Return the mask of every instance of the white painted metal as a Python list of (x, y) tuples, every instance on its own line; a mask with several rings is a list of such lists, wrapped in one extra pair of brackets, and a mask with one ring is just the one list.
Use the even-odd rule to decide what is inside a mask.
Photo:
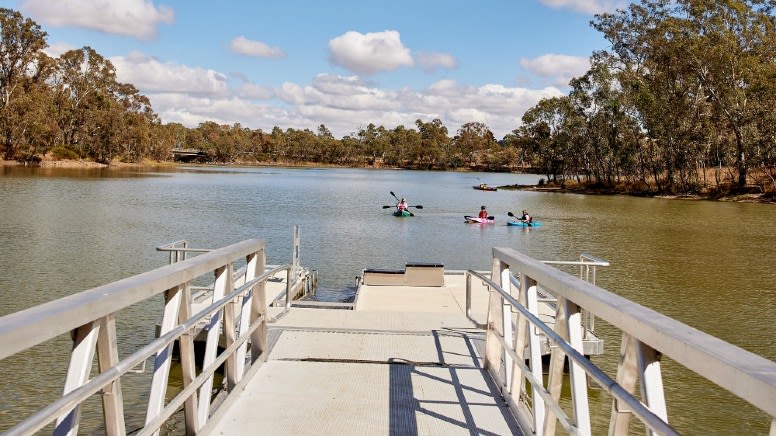
[(668, 423), (668, 416), (662, 377), (660, 358), (656, 350), (637, 340), (635, 344), (638, 365), (641, 376), (641, 395), (648, 407), (658, 416)]
[[(523, 303), (516, 300), (502, 289), (494, 282), (478, 273), (470, 270), (466, 273), (475, 275), (490, 287), (491, 298), (494, 291), (507, 301), (530, 323), (529, 336), (543, 334), (571, 360), (583, 367), (584, 371), (606, 391), (626, 404), (643, 421), (663, 434), (672, 435), (677, 433), (638, 400), (624, 390), (569, 343), (556, 333), (528, 308), (534, 303)], [(545, 402), (545, 406), (552, 409), (557, 419), (570, 434), (581, 434), (575, 423), (570, 420), (544, 387), (540, 372), (538, 377), (533, 374), (533, 366), (537, 359), (532, 354), (528, 361), (532, 368), (524, 368), (524, 377), (532, 385), (532, 391)], [(497, 383), (503, 383), (503, 376), (493, 369), (494, 363), (503, 358), (503, 353), (509, 353), (517, 361), (516, 351), (507, 344), (494, 328), (491, 334), (487, 335), (487, 341), (494, 341), (495, 345), (486, 342), (486, 351), (490, 346), (491, 352), (486, 354), (484, 365)], [(512, 394), (513, 398), (508, 398), (507, 402), (520, 423), (535, 422), (534, 412), (526, 407), (522, 397), (516, 397)], [(524, 424), (524, 431), (543, 435), (542, 428), (537, 428), (530, 424)], [(497, 314), (502, 312), (490, 304), (488, 311)], [(520, 278), (529, 277), (525, 274), (520, 274)], [(529, 290), (538, 287), (532, 285)], [(489, 318), (494, 315), (488, 313)], [(518, 364), (523, 365), (521, 359)]]
[[(107, 435), (113, 435), (122, 436), (126, 434), (123, 404), (123, 398), (120, 380), (116, 379), (104, 388), (102, 397), (105, 427), (105, 431)], [(109, 315), (100, 319), (100, 328), (97, 345), (98, 363), (98, 368), (101, 373), (105, 372), (119, 363), (118, 344), (116, 333), (116, 325), (115, 316)]]
[[(184, 389), (192, 388), (193, 382), (196, 377), (196, 360), (194, 344), (194, 334), (191, 332), (186, 332), (180, 336), (178, 340), (179, 346), (179, 354), (182, 376), (182, 384)], [(185, 398), (184, 407), (184, 412), (185, 426), (187, 435), (194, 434), (199, 427), (197, 414), (198, 406), (198, 396), (196, 391), (192, 389), (193, 393)], [(179, 312), (179, 321), (182, 325), (188, 320), (193, 318), (191, 286), (187, 283), (183, 287), (181, 302), (181, 308)]]
[[(154, 359), (154, 369), (146, 416), (146, 423), (156, 418), (164, 407), (168, 383), (170, 369), (172, 362), (172, 343), (158, 350)], [(180, 303), (182, 296), (181, 287), (180, 285), (165, 292), (165, 304), (160, 331), (160, 335), (164, 335), (178, 325), (179, 319)]]
[[(197, 391), (211, 379), (217, 367), (224, 363), (241, 348), (246, 355), (248, 338), (252, 338), (251, 353), (263, 358), (267, 348), (264, 282), (279, 272), (290, 269), (292, 265), (281, 265), (265, 273), (264, 242), (256, 240), (249, 240), (120, 281), (0, 318), (0, 334), (4, 339), (0, 352), (0, 359), (48, 340), (69, 330), (75, 330), (74, 345), (63, 396), (6, 431), (6, 435), (32, 435), (56, 420), (56, 434), (75, 434), (78, 430), (78, 417), (80, 404), (97, 393), (102, 392), (106, 434), (125, 435), (120, 378), (153, 355), (158, 355), (156, 371), (161, 371), (166, 365), (166, 355), (163, 350), (168, 350), (177, 339), (180, 343), (184, 390), (167, 403), (139, 434), (154, 434), (165, 421), (182, 406), (186, 409), (186, 434), (194, 434), (201, 425), (194, 413), (200, 401), (210, 403), (210, 390), (197, 402)], [(167, 299), (160, 337), (119, 361), (115, 325), (115, 312), (163, 292), (173, 290)], [(234, 342), (195, 377), (191, 332), (204, 319), (212, 319), (240, 299), (248, 299), (250, 308), (249, 323), (241, 323), (240, 332), (234, 336)], [(219, 295), (227, 295), (195, 314), (191, 314), (190, 281), (215, 272), (231, 271), (234, 263), (247, 257), (251, 278), (240, 287), (227, 275), (220, 274)], [(99, 374), (88, 379), (97, 350)], [(251, 359), (249, 372), (258, 366), (261, 360)], [(154, 398), (165, 389), (154, 388)], [(160, 374), (152, 377), (158, 381), (167, 376)], [(163, 400), (150, 407), (155, 411)]]
[[(587, 387), (587, 377), (585, 372), (578, 362), (571, 360), (569, 369), (570, 375), (570, 380), (575, 421), (580, 434), (590, 435), (592, 432), (590, 421)], [(570, 345), (581, 354), (583, 353), (583, 328), (580, 307), (564, 298), (558, 302), (563, 305), (567, 320), (564, 327), (568, 330), (564, 332), (567, 335)]]
[[(202, 363), (203, 367), (208, 367), (212, 366), (217, 357), (217, 350), (221, 324), (222, 319), (221, 312), (218, 311), (211, 314), (207, 327), (207, 337), (205, 347), (205, 352)], [(211, 374), (202, 385), (199, 390), (198, 397), (200, 400), (198, 406), (198, 423), (203, 426), (207, 421), (210, 410), (210, 397), (213, 385), (213, 374)], [(232, 270), (231, 263), (225, 267), (218, 268), (215, 273), (215, 282), (212, 300), (214, 303), (222, 299), (225, 293), (226, 287), (232, 283)]]
[[(100, 321), (93, 321), (80, 327), (73, 332), (74, 347), (72, 353), (64, 388), (63, 394), (67, 394), (86, 384), (89, 378), (95, 352), (95, 347), (97, 343), (100, 327)], [(80, 405), (73, 408), (68, 412), (57, 419), (55, 427), (54, 434), (60, 436), (70, 436), (78, 434), (78, 430), (80, 415)]]
[[(512, 324), (513, 321), (511, 307), (507, 302), (502, 300), (502, 329), (504, 341), (509, 344), (514, 343), (514, 336)], [(514, 368), (513, 360), (510, 355), (505, 355), (504, 359), (505, 375), (505, 381), (504, 385), (510, 390), (512, 386), (512, 380)], [(501, 286), (508, 294), (512, 295), (512, 288), (510, 278), (510, 270), (502, 267), (500, 280)]]
[[(237, 334), (238, 337), (244, 335), (250, 321), (250, 313), (252, 297), (252, 293), (246, 291), (241, 300), (241, 307), (239, 317), (239, 322)], [(247, 347), (247, 342), (239, 347), (235, 355), (235, 366), (234, 370), (237, 377), (237, 383), (242, 379), (245, 370), (245, 359)], [(247, 256), (244, 277), (244, 282), (251, 282), (256, 275), (258, 256), (254, 255)]]
[[(530, 367), (533, 377), (540, 382), (538, 386), (536, 385), (532, 386), (532, 406), (534, 424), (537, 434), (542, 434), (541, 432), (544, 427), (544, 422), (546, 411), (545, 399), (538, 392), (545, 389), (543, 382), (543, 367), (539, 332), (534, 328), (530, 327), (527, 329), (529, 336), (528, 340), (529, 350)], [(538, 318), (539, 312), (537, 293), (537, 287), (533, 285), (527, 288), (526, 296), (527, 308), (528, 312)], [(530, 276), (526, 276), (526, 280), (530, 280)]]
[[(659, 434), (674, 434), (674, 430), (669, 426), (659, 356), (665, 355), (759, 408), (773, 419), (776, 415), (776, 364), (620, 297), (583, 280), (595, 280), (595, 270), (584, 271), (580, 278), (569, 275), (508, 248), (493, 248), (494, 264), (504, 264), (517, 278), (529, 277), (535, 280), (540, 288), (553, 294), (561, 304), (565, 299), (574, 307), (567, 324), (575, 327), (567, 339), (549, 329), (532, 313), (530, 298), (527, 305), (510, 297), (507, 291), (492, 283), (491, 293), (497, 292), (517, 310), (530, 320), (534, 330), (539, 329), (570, 359), (572, 376), (572, 400), (575, 410), (574, 427), (566, 429), (572, 433), (589, 434), (589, 425), (583, 421), (583, 415), (589, 414), (586, 404), (584, 376), (577, 376), (583, 372), (615, 398), (611, 416), (610, 435), (629, 434), (630, 417), (634, 416), (646, 424), (648, 431)], [(623, 331), (623, 349), (616, 382), (579, 353), (582, 337), (580, 309), (602, 319)], [(490, 363), (518, 350), (501, 349), (496, 345), (488, 344), (486, 357)], [(641, 400), (637, 399), (633, 392), (638, 381), (641, 388)], [(498, 334), (488, 335), (488, 341), (499, 342)], [(489, 371), (500, 383), (497, 371)], [(515, 398), (510, 403), (519, 403), (521, 399)], [(520, 408), (513, 408), (516, 413), (522, 413)], [(555, 389), (554, 384), (549, 384), (550, 391)], [(581, 261), (598, 261), (590, 258)]]

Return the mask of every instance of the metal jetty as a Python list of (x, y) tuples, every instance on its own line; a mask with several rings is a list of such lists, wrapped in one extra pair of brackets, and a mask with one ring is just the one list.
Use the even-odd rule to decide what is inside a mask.
[[(440, 264), (408, 265), (403, 271), (365, 270), (360, 279), (360, 290), (351, 310), (332, 310), (295, 306), (291, 291), (314, 277), (298, 273), (298, 263), (267, 267), (264, 241), (248, 240), (190, 258), (178, 258), (170, 265), (0, 318), (0, 360), (69, 333), (74, 345), (61, 397), (27, 417), (20, 417), (5, 434), (34, 434), (42, 430), (65, 435), (79, 432), (81, 412), (91, 397), (99, 397), (103, 414), (102, 430), (109, 435), (127, 435), (126, 416), (143, 413), (145, 425), (135, 434), (158, 434), (170, 417), (181, 416), (181, 427), (173, 433), (200, 434), (438, 434), (554, 434), (557, 427), (570, 434), (592, 435), (591, 415), (604, 413), (612, 435), (629, 434), (635, 420), (651, 434), (677, 434), (670, 424), (664, 392), (660, 358), (666, 356), (760, 409), (776, 436), (776, 364), (597, 287), (589, 278), (599, 260), (579, 259), (580, 275), (571, 274), (507, 248), (493, 248), (491, 272), (446, 272)], [(120, 359), (116, 317), (125, 308), (146, 301), (163, 301), (158, 337)], [(622, 332), (616, 371), (610, 375), (586, 358), (586, 328), (595, 316)], [(132, 370), (151, 358), (147, 402), (142, 412), (126, 407), (122, 388)], [(180, 348), (181, 388), (173, 393), (168, 390), (173, 359), (171, 351), (176, 342)], [(587, 393), (594, 388), (611, 398), (611, 410), (590, 409)], [(193, 303), (200, 281), (212, 282), (204, 305)], [(195, 337), (205, 338), (202, 362), (195, 365)], [(284, 290), (270, 289), (271, 280), (285, 273)], [(278, 293), (286, 295), (276, 307), (270, 304)]]

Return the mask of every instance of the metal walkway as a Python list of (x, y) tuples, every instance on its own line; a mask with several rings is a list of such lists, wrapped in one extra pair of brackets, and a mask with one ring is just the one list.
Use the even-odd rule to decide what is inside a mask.
[[(202, 430), (206, 434), (307, 434), (314, 432), (320, 434), (489, 434), (493, 435), (520, 434), (517, 424), (495, 385), (482, 367), (481, 355), (484, 350), (484, 332), (467, 319), (463, 310), (464, 290), (459, 284), (441, 287), (362, 287), (355, 311), (293, 308), (270, 325), (270, 336), (276, 338), (267, 360), (241, 391), (233, 393)], [(478, 303), (484, 317), (486, 301), (482, 299)], [(413, 292), (413, 298), (402, 298), (402, 292)]]
[[(771, 436), (776, 436), (776, 364), (594, 285), (596, 261), (579, 260), (579, 278), (509, 248), (494, 247), (490, 274), (470, 270), (451, 275), (435, 264), (408, 264), (404, 270), (374, 270), (365, 274), (352, 311), (295, 307), (291, 298), (315, 280), (315, 275), (301, 274), (296, 248), (291, 264), (267, 267), (264, 241), (248, 240), (185, 259), (188, 248), (172, 248), (170, 265), (0, 317), (0, 361), (65, 337), (73, 342), (61, 396), (43, 404), (29, 416), (8, 417), (6, 435), (33, 435), (53, 429), (55, 435), (79, 434), (83, 409), (98, 405), (103, 413), (91, 416), (87, 432), (97, 424), (109, 435), (127, 435), (127, 419), (145, 418), (135, 436), (153, 436), (177, 423), (186, 434), (519, 434), (519, 429), (529, 434), (602, 434), (623, 435), (643, 429), (652, 434), (679, 435), (669, 422), (661, 361), (665, 358), (728, 391), (761, 412)], [(116, 320), (130, 307), (144, 303), (150, 310), (162, 300), (157, 337), (120, 354), (127, 335)], [(597, 344), (585, 331), (598, 318), (622, 336), (615, 365), (599, 367), (585, 355), (587, 346)], [(150, 362), (146, 405), (124, 400), (123, 386), (138, 387), (134, 371)], [(170, 390), (174, 344), (180, 349), (178, 367), (183, 389)], [(611, 407), (590, 407), (591, 392), (611, 403)], [(197, 302), (203, 280), (212, 280), (205, 303)], [(204, 339), (203, 347), (194, 347), (197, 336)], [(276, 277), (285, 273), (285, 287)], [(678, 383), (669, 373), (666, 383)], [(42, 368), (57, 362), (39, 362)], [(197, 348), (205, 348), (199, 360)]]

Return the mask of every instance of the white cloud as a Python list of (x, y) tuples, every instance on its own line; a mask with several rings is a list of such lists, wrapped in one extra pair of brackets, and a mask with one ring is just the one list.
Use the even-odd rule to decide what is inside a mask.
[(243, 83), (237, 87), (236, 91), (236, 95), (241, 98), (257, 100), (268, 100), (274, 97), (275, 95), (274, 91), (270, 88), (262, 86), (257, 85), (252, 83)]
[(72, 50), (76, 48), (71, 45), (67, 43), (62, 42), (58, 42), (50, 45), (50, 46), (43, 50), (47, 55), (55, 58), (59, 56), (68, 51)]
[(160, 24), (171, 24), (174, 19), (174, 11), (165, 5), (155, 6), (153, 1), (145, 0), (42, 0), (21, 0), (20, 9), (33, 16), (36, 21), (55, 26), (75, 26), (107, 33), (123, 35), (141, 39), (150, 39), (156, 35), (156, 27)]
[(276, 58), (282, 58), (286, 57), (286, 53), (278, 47), (271, 47), (265, 43), (260, 41), (250, 40), (243, 36), (238, 36), (231, 41), (230, 48), (234, 53), (250, 56)]
[(612, 12), (619, 8), (624, 8), (628, 3), (627, 1), (619, 0), (540, 0), (540, 2), (553, 8), (564, 8), (587, 14), (597, 14), (607, 12)]
[(415, 57), (418, 65), (425, 71), (430, 72), (435, 70), (438, 68), (449, 69), (453, 69), (457, 67), (457, 63), (455, 59), (452, 55), (443, 53), (428, 53), (420, 52)]
[(170, 63), (163, 63), (156, 59), (134, 51), (125, 57), (114, 57), (109, 59), (116, 68), (117, 78), (120, 82), (131, 83), (139, 89), (147, 93), (152, 92), (165, 93), (169, 92), (182, 93), (188, 93), (194, 95), (223, 96), (230, 93), (228, 87), (226, 75), (213, 70)]
[(357, 76), (317, 75), (307, 84), (288, 82), (274, 88), (250, 82), (243, 74), (231, 73), (232, 81), (222, 72), (158, 60), (136, 52), (124, 57), (111, 58), (120, 81), (132, 83), (151, 100), (154, 110), (165, 123), (178, 122), (193, 128), (206, 120), (229, 125), (237, 123), (249, 128), (270, 131), (273, 127), (317, 130), (318, 125), (325, 124), (337, 138), (354, 133), (370, 122), (391, 130), (400, 124), (412, 129), (417, 118), (427, 122), (439, 117), (452, 136), (466, 122), (484, 122), (498, 138), (520, 126), (522, 114), (543, 98), (564, 95), (557, 87), (532, 89), (494, 84), (472, 86), (447, 79), (438, 81), (422, 89), (399, 88), (393, 89), (382, 88)]
[(532, 59), (520, 59), (520, 65), (536, 75), (548, 79), (553, 85), (562, 86), (566, 86), (572, 78), (583, 75), (590, 69), (590, 60), (586, 57), (580, 57), (556, 54), (548, 54)]
[(371, 75), (378, 72), (395, 70), (403, 66), (413, 66), (413, 60), (409, 49), (402, 45), (399, 32), (394, 30), (363, 34), (353, 31), (348, 32), (329, 41), (330, 59), (332, 63), (353, 72), (367, 75)]

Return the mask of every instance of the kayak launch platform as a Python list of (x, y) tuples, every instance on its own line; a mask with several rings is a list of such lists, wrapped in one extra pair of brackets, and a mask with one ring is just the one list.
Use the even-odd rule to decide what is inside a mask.
[[(670, 424), (660, 363), (663, 355), (760, 409), (776, 436), (776, 364), (595, 286), (596, 269), (609, 263), (585, 254), (575, 261), (538, 261), (509, 248), (493, 247), (491, 271), (446, 271), (440, 263), (410, 263), (400, 270), (363, 270), (355, 300), (326, 309), (293, 298), (306, 292), (317, 278), (299, 265), (297, 227), (291, 264), (267, 267), (263, 240), (249, 240), (187, 258), (192, 249), (171, 244), (169, 265), (0, 318), (0, 360), (67, 334), (74, 343), (62, 395), (32, 415), (18, 418), (5, 434), (26, 435), (53, 428), (53, 434), (77, 434), (81, 425), (81, 408), (102, 404), (100, 431), (110, 435), (127, 435), (126, 419), (144, 415), (144, 424), (136, 434), (155, 435), (164, 425), (164, 433), (223, 435), (285, 434), (554, 434), (558, 426), (567, 434), (593, 435), (607, 430), (593, 427), (607, 421), (609, 434), (630, 434), (632, 421), (656, 434), (679, 434)], [(116, 316), (129, 306), (164, 303), (156, 339), (126, 354), (117, 331)], [(122, 385), (128, 375), (145, 362), (151, 362), (144, 410), (124, 401)], [(603, 343), (593, 335), (595, 319), (602, 319), (623, 335), (621, 344), (612, 344), (608, 373), (588, 358), (603, 353)], [(589, 407), (589, 392), (594, 389), (611, 402), (611, 408)], [(169, 377), (175, 365), (183, 387), (169, 390)], [(202, 361), (195, 359), (195, 340), (204, 340)], [(180, 347), (180, 361), (173, 365), (172, 347)], [(193, 296), (203, 290), (210, 296), (195, 304)], [(195, 287), (203, 278), (214, 279), (210, 286)]]

